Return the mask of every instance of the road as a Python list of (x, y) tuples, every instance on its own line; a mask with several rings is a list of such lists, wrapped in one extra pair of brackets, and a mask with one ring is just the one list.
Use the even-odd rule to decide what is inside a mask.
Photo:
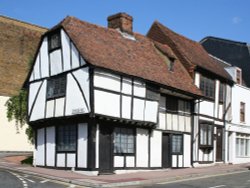
[(169, 183), (169, 182), (164, 183), (159, 183), (155, 185), (151, 186), (143, 186), (146, 188), (152, 187), (157, 188), (250, 188), (250, 171), (246, 171), (248, 172), (242, 172), (229, 174), (218, 176), (212, 176), (205, 178), (198, 178), (190, 180), (184, 180), (182, 181)]
[(43, 178), (27, 175), (21, 173), (13, 172), (8, 170), (0, 169), (0, 188), (80, 188), (80, 186), (76, 186), (71, 184), (61, 183), (63, 182), (58, 182)]

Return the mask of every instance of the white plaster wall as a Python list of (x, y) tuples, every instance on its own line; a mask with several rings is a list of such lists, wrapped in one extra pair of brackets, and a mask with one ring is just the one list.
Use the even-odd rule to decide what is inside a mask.
[(126, 167), (135, 167), (135, 157), (133, 156), (127, 156), (126, 159)]
[(29, 114), (30, 116), (30, 112), (33, 104), (35, 100), (35, 98), (40, 86), (41, 86), (42, 82), (43, 81), (38, 81), (40, 82), (35, 82), (30, 84), (29, 89), (29, 94), (28, 109)]
[(172, 167), (175, 168), (177, 167), (177, 155), (172, 155)]
[(123, 78), (122, 83), (122, 93), (131, 95), (132, 93), (132, 80), (128, 78)]
[(65, 153), (60, 153), (58, 154), (57, 155), (57, 167), (65, 167), (66, 163), (65, 165)]
[(132, 97), (124, 96), (122, 96), (122, 118), (131, 119), (131, 107)]
[(68, 153), (67, 156), (67, 167), (75, 167), (76, 163), (76, 154), (74, 153)]
[(87, 155), (88, 149), (87, 145), (88, 139), (88, 127), (87, 123), (81, 123), (79, 124), (78, 125), (78, 154), (77, 152), (78, 158), (78, 167), (81, 168), (86, 168), (87, 166)]
[(61, 49), (58, 49), (54, 51), (49, 54), (50, 60), (50, 65), (51, 75), (55, 75), (61, 73), (62, 71), (62, 54)]
[(137, 80), (137, 82), (135, 79), (134, 84), (134, 94), (135, 96), (144, 97), (146, 96), (146, 91), (145, 84), (140, 81)]
[(95, 162), (96, 168), (99, 168), (99, 137), (100, 133), (99, 124), (97, 124), (96, 129), (96, 143), (95, 147), (96, 151), (95, 157), (97, 158), (95, 158), (96, 164)]
[(45, 116), (45, 104), (46, 92), (46, 88), (47, 84), (46, 80), (44, 81), (43, 82), (41, 88), (34, 105), (32, 113), (30, 115), (30, 121), (38, 120), (39, 119), (43, 119)]
[(121, 81), (119, 76), (105, 72), (101, 71), (95, 71), (94, 76), (94, 86), (102, 88), (112, 90), (110, 91), (115, 91), (120, 92), (121, 86)]
[(5, 105), (9, 97), (4, 96), (0, 96), (0, 151), (32, 151), (34, 147), (33, 146), (28, 140), (27, 136), (25, 132), (27, 127), (29, 126), (25, 124), (22, 128), (17, 129), (16, 124), (14, 120), (9, 122), (6, 116), (7, 110), (6, 106)]
[(40, 71), (40, 53), (37, 54), (39, 55), (37, 55), (33, 69), (34, 73), (34, 79), (40, 79), (41, 78)]
[(166, 128), (166, 114), (165, 113), (161, 113), (160, 111), (159, 116), (159, 129), (165, 130)]
[(136, 141), (136, 150), (137, 148), (136, 155), (136, 167), (148, 167), (148, 153), (149, 155), (148, 148), (148, 139), (149, 135), (148, 134), (148, 130), (144, 129), (137, 128), (136, 130), (137, 134)]
[(145, 108), (144, 120), (146, 121), (153, 122), (157, 123), (157, 119), (158, 107), (158, 102), (150, 101), (146, 101)]
[(151, 148), (150, 155), (150, 167), (161, 167), (162, 165), (162, 132), (160, 131), (153, 130), (150, 137), (150, 150)]
[(72, 65), (72, 69), (76, 68), (80, 66), (80, 62), (79, 53), (74, 44), (72, 42), (71, 44), (71, 51)]
[(64, 66), (64, 71), (70, 70), (71, 69), (70, 60), (71, 62), (70, 57), (70, 39), (64, 31), (65, 30), (61, 30), (61, 40), (63, 55), (64, 64), (63, 68)]
[(64, 98), (59, 98), (55, 100), (55, 115), (53, 116), (58, 117), (65, 115), (64, 114), (64, 110), (65, 98), (63, 97)]
[(183, 141), (184, 146), (183, 149), (184, 158), (184, 162), (183, 167), (191, 167), (191, 135), (185, 134), (183, 136), (184, 141), (183, 139), (184, 143)]
[(214, 115), (214, 103), (212, 102), (207, 101), (203, 101), (201, 102), (200, 103), (200, 114), (207, 115), (213, 117)]
[(46, 118), (49, 118), (54, 117), (54, 108), (55, 100), (50, 100), (46, 102)]
[(120, 117), (120, 96), (116, 94), (106, 92), (97, 90), (94, 90), (95, 106), (95, 113), (99, 114), (108, 115), (106, 116)]
[(42, 64), (41, 69), (41, 76), (42, 78), (50, 76), (49, 75), (49, 63), (48, 48), (48, 39), (46, 36), (43, 40), (40, 50), (40, 54), (41, 66)]
[(124, 167), (124, 156), (114, 156), (114, 167)]
[(36, 157), (35, 162), (36, 160), (36, 165), (40, 165), (44, 166), (45, 164), (45, 157), (44, 159), (45, 153), (45, 138), (44, 133), (45, 135), (45, 130), (43, 127), (42, 129), (38, 129), (37, 132), (37, 148)]
[(53, 166), (54, 168), (55, 164), (55, 128), (54, 126), (52, 127), (47, 127), (46, 130), (46, 142), (47, 140), (46, 147), (46, 165), (49, 166)]
[(144, 114), (145, 104), (145, 100), (134, 98), (133, 107), (133, 119), (136, 120), (143, 121), (144, 119)]

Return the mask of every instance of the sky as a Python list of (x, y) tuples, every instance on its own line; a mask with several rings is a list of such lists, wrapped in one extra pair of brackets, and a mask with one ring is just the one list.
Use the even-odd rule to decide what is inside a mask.
[(134, 18), (134, 24), (133, 22), (134, 31), (142, 34), (146, 34), (153, 22), (157, 20), (174, 31), (196, 41), (199, 41), (207, 36), (213, 36), (238, 41), (250, 43), (250, 0), (87, 0), (4, 0), (0, 0), (0, 14), (6, 16), (31, 23), (45, 27), (50, 28), (60, 22), (66, 15), (74, 16), (82, 20), (102, 26), (107, 26), (107, 17), (119, 12), (126, 12)]

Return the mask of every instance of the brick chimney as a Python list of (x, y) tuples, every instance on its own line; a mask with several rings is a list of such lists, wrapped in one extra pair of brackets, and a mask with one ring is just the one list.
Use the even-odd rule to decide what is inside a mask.
[(107, 19), (108, 21), (108, 27), (110, 28), (119, 29), (122, 31), (120, 32), (125, 32), (129, 34), (133, 34), (133, 17), (125, 13), (117, 13), (117, 14), (109, 16)]

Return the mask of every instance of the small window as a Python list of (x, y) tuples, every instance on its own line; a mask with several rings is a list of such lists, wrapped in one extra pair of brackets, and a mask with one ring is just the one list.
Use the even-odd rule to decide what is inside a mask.
[(172, 154), (177, 154), (181, 155), (183, 152), (183, 135), (179, 134), (173, 134), (172, 137)]
[(173, 72), (174, 70), (174, 63), (175, 59), (173, 58), (169, 58), (170, 61), (169, 66), (169, 71)]
[(57, 49), (61, 47), (60, 31), (53, 33), (48, 37), (49, 39), (49, 44), (48, 42), (49, 46), (49, 51), (52, 51)]
[(134, 135), (134, 131), (133, 129), (125, 128), (115, 128), (114, 131), (114, 153), (117, 154), (134, 154), (134, 141), (135, 139)]
[(236, 71), (236, 82), (237, 84), (241, 84), (242, 83), (241, 79), (242, 81), (241, 76), (241, 71), (242, 70), (238, 69)]
[(204, 95), (212, 99), (214, 99), (215, 95), (215, 82), (214, 80), (209, 78), (202, 75), (201, 74), (200, 81), (200, 88), (203, 94)]
[(213, 125), (204, 123), (203, 123), (201, 124), (200, 125), (200, 138), (199, 143), (200, 141), (200, 147), (203, 148), (209, 148), (213, 147)]
[(47, 99), (57, 98), (62, 97), (64, 97), (66, 92), (66, 75), (63, 75), (63, 76), (52, 78), (51, 77), (48, 81), (47, 88)]
[(57, 142), (56, 147), (58, 152), (75, 152), (76, 150), (76, 125), (64, 125), (62, 126), (58, 126), (57, 129)]
[(147, 84), (146, 87), (146, 98), (150, 100), (152, 100), (159, 101), (160, 99), (160, 95), (159, 88), (151, 85), (152, 84)]
[(224, 98), (225, 88), (225, 84), (221, 83), (220, 82), (219, 93), (219, 100), (220, 102), (224, 102)]
[(178, 99), (175, 97), (171, 96), (167, 95), (169, 96), (166, 96), (166, 108), (168, 112), (178, 112)]
[(245, 104), (246, 103), (242, 102), (240, 104), (240, 122), (244, 123), (245, 121)]

